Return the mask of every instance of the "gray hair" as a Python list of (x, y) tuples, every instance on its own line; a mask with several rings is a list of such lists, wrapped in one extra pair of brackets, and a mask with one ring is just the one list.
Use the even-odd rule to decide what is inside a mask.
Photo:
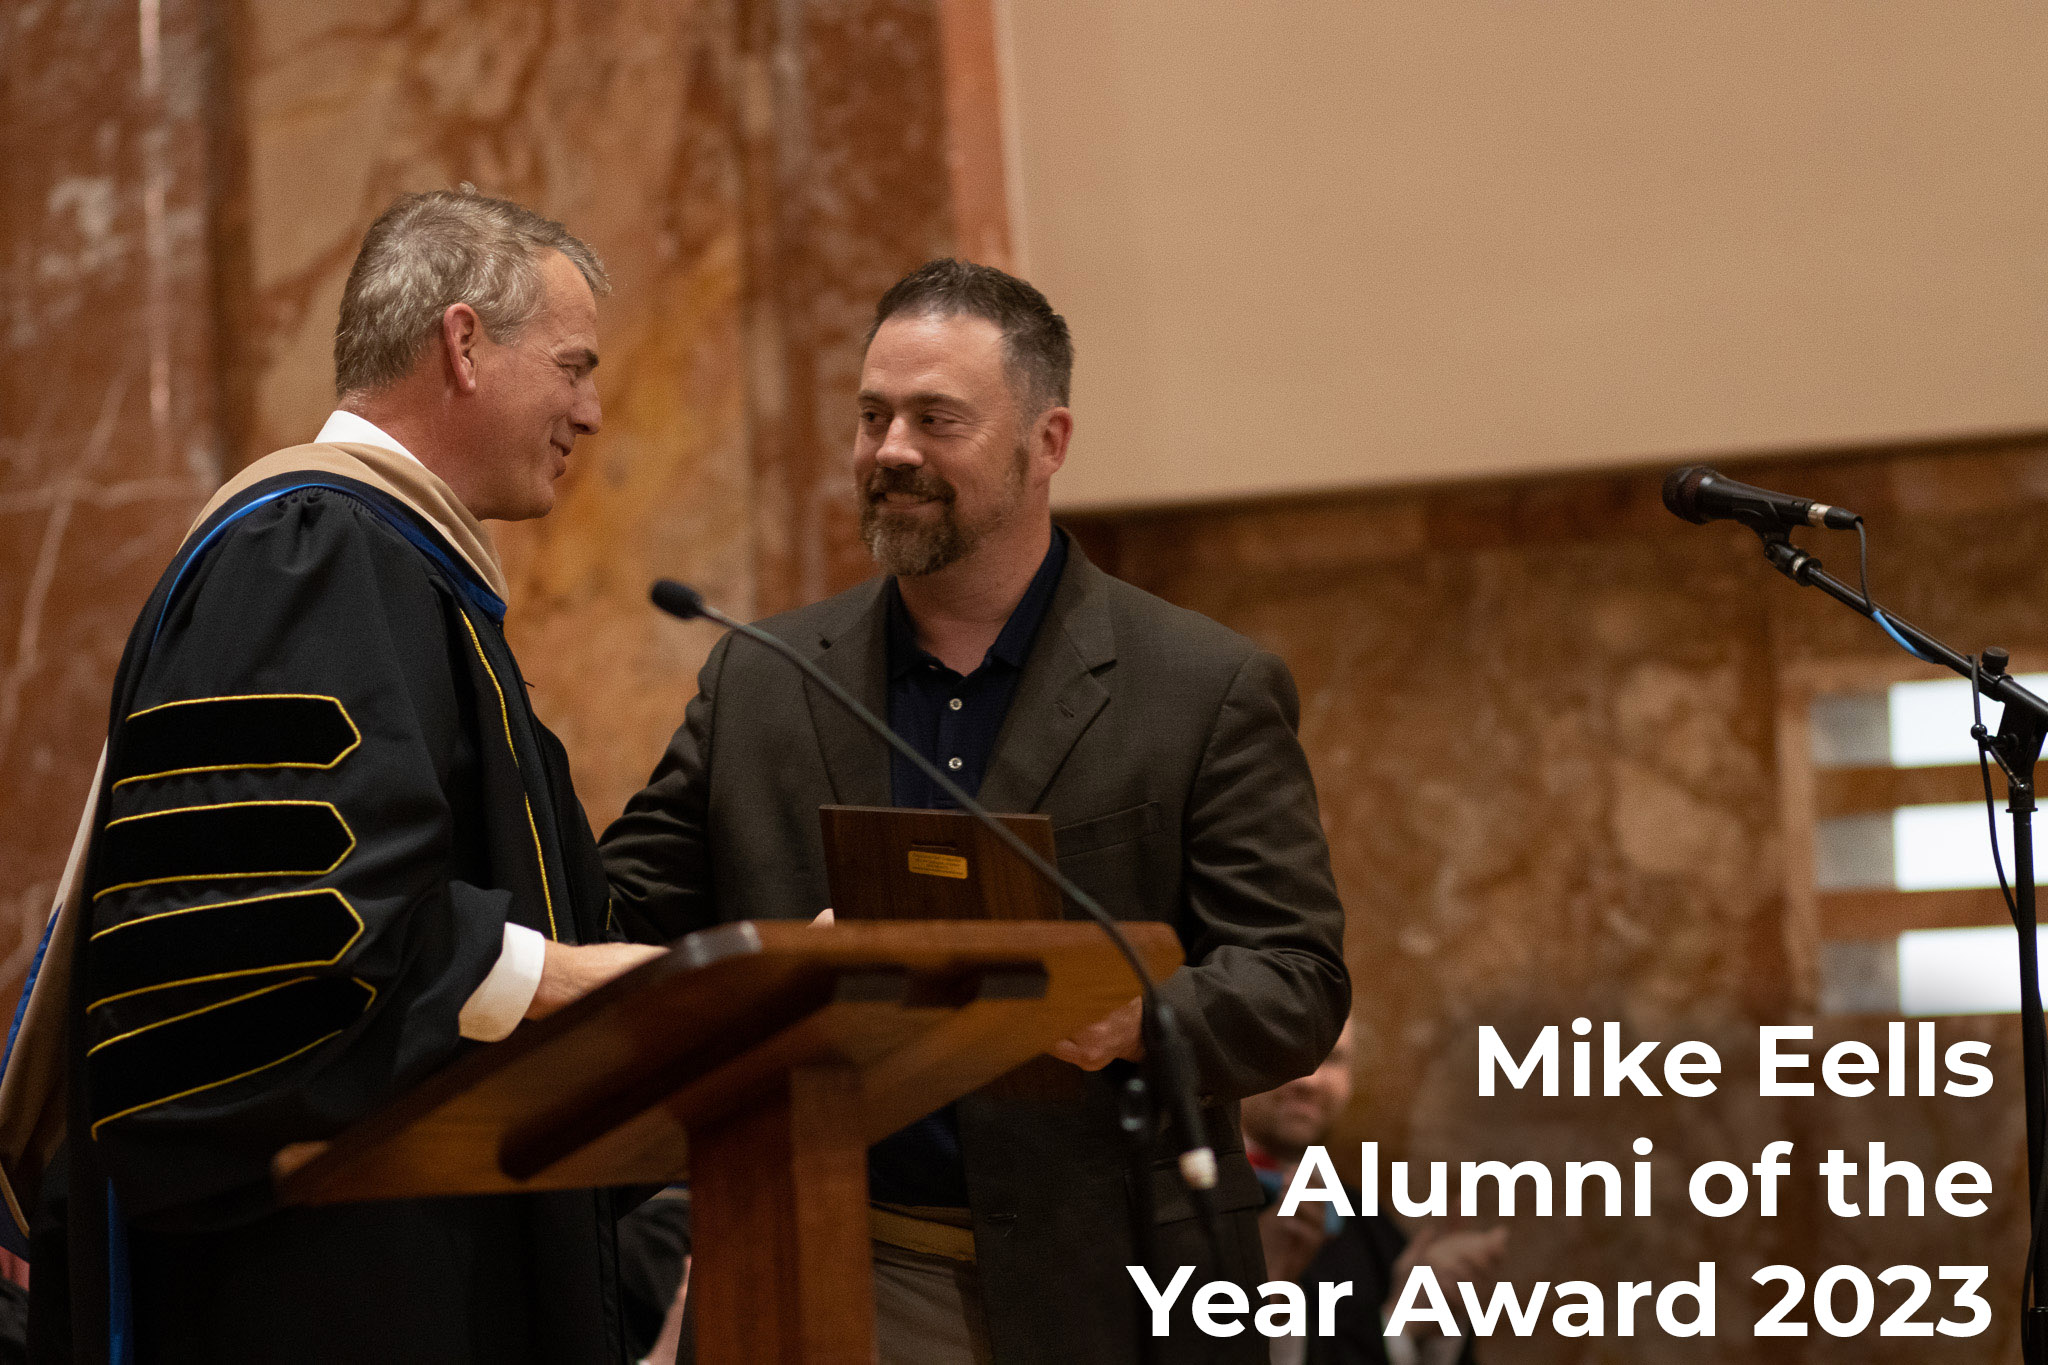
[(334, 345), (337, 393), (342, 397), (379, 390), (409, 373), (449, 306), (463, 302), (473, 308), (490, 339), (501, 342), (516, 334), (539, 310), (543, 297), (541, 265), (548, 251), (559, 252), (575, 264), (595, 295), (609, 293), (609, 279), (595, 251), (556, 222), (511, 201), (485, 196), (466, 183), (457, 190), (403, 195), (378, 217), (367, 232), (344, 287)]

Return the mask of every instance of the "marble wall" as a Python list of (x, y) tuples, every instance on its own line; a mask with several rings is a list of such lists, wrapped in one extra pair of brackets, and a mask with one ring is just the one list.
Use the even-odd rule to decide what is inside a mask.
[[(1729, 524), (1689, 528), (1663, 511), (1656, 474), (1545, 480), (1075, 521), (1087, 545), (1131, 581), (1243, 630), (1287, 658), (1301, 687), (1302, 725), (1346, 902), (1361, 1044), (1360, 1097), (1338, 1140), (1379, 1139), (1389, 1160), (1630, 1160), (1636, 1136), (1656, 1142), (1657, 1218), (1515, 1219), (1509, 1265), (1518, 1280), (1688, 1278), (1699, 1259), (1719, 1261), (1724, 1329), (1716, 1342), (1489, 1342), (1488, 1362), (1985, 1360), (2010, 1357), (2025, 1222), (2017, 1029), (2010, 1018), (1944, 1021), (1942, 1040), (1989, 1039), (2000, 1067), (1993, 1094), (1978, 1100), (1758, 1100), (1754, 1073), (1757, 1025), (1819, 1022), (1820, 1050), (1841, 1037), (1885, 1043), (1882, 1022), (1815, 1019), (1811, 985), (1795, 968), (1809, 931), (1787, 920), (1774, 713), (1779, 674), (1797, 660), (1887, 658), (1892, 647), (1850, 612), (1770, 571), (1749, 534)], [(1966, 649), (1999, 642), (2019, 653), (2048, 644), (2048, 449), (1982, 446), (1741, 469), (1738, 476), (1857, 508), (1871, 521), (1873, 592), (1902, 615)], [(1793, 1139), (1801, 1167), (1875, 1140), (1929, 1168), (1974, 1159), (1998, 1181), (1988, 1216), (1850, 1221), (1820, 1216), (1809, 1168), (1805, 1203), (1716, 1223), (1686, 1210), (1685, 1174), (1707, 1159), (1753, 1163), (1769, 1139)], [(1753, 1269), (1779, 1260), (1804, 1266), (1993, 1263), (1997, 1328), (1980, 1338), (1749, 1341), (1747, 1328), (1777, 1297), (1748, 1281)], [(1476, 1027), (1492, 1023), (1516, 1049), (1577, 1017), (1621, 1023), (1628, 1040), (1708, 1040), (1730, 1069), (1712, 1100), (1477, 1097)], [(1855, 540), (1834, 535), (1814, 548), (1853, 577)]]
[(741, 93), (731, 6), (642, 0), (606, 6), (516, 1), (495, 4), (323, 3), (243, 7), (234, 43), (245, 232), (234, 268), (248, 283), (223, 328), (236, 337), (245, 389), (241, 458), (309, 439), (332, 405), (331, 339), (341, 286), (367, 223), (399, 192), (471, 182), (560, 218), (605, 257), (615, 289), (600, 311), (605, 430), (579, 448), (554, 513), (544, 522), (496, 528), (514, 590), (511, 629), (538, 706), (577, 758), (579, 786), (599, 812), (616, 808), (650, 764), (680, 702), (675, 693), (706, 645), (694, 632), (657, 625), (644, 593), (653, 576), (677, 576), (744, 606), (752, 583), (746, 517), (751, 487), (743, 374), (741, 173), (731, 128)]
[(754, 103), (747, 118), (751, 312), (749, 342), (758, 612), (764, 614), (814, 601), (873, 571), (858, 541), (850, 481), (853, 407), (866, 328), (880, 293), (919, 263), (954, 251), (938, 7), (929, 0), (838, 0), (834, 3), (751, 6), (744, 31)]
[(134, 615), (220, 472), (212, 330), (214, 284), (209, 247), (214, 74), (207, 0), (39, 0), (7, 7), (0, 87), (0, 772), (0, 995), (11, 1002), (51, 902), (105, 731), (110, 683)]

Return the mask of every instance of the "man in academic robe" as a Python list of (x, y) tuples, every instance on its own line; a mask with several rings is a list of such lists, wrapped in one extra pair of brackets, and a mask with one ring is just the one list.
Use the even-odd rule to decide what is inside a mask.
[[(879, 303), (861, 375), (853, 462), (864, 536), (886, 576), (761, 624), (805, 653), (989, 808), (1050, 816), (1061, 869), (1117, 918), (1167, 921), (1177, 928), (1187, 964), (1160, 985), (1191, 1045), (1208, 1136), (1220, 1149), (1221, 1245), (1212, 1247), (1174, 1173), (1179, 1134), (1156, 1126), (1138, 1172), (1118, 1121), (1120, 1083), (1147, 1051), (1138, 998), (1036, 1061), (1031, 1081), (978, 1091), (876, 1145), (869, 1153), (878, 1337), (884, 1362), (1127, 1362), (1146, 1358), (1140, 1299), (1127, 1267), (1150, 1253), (1163, 1286), (1182, 1264), (1199, 1266), (1193, 1282), (1262, 1280), (1256, 1217), (1262, 1194), (1240, 1148), (1235, 1100), (1311, 1070), (1331, 1047), (1349, 1007), (1341, 919), (1308, 766), (1295, 735), (1299, 702), (1285, 664), (1248, 639), (1106, 575), (1050, 520), (1049, 487), (1069, 448), (1071, 343), (1066, 325), (1036, 288), (990, 267), (941, 260), (898, 282)], [(616, 906), (631, 933), (655, 942), (722, 921), (814, 915), (828, 904), (819, 805), (946, 806), (948, 797), (775, 655), (730, 635), (709, 654), (695, 697), (651, 781), (602, 840)], [(1185, 1294), (1157, 1360), (1260, 1360), (1262, 1337), (1214, 1338), (1193, 1325)], [(1141, 1208), (1154, 1220), (1141, 1239), (1132, 1230)]]
[(32, 1358), (143, 1361), (618, 1362), (613, 1196), (604, 1190), (282, 1209), (271, 1196), (270, 1159), (286, 1145), (330, 1137), (481, 1042), (498, 1039), (659, 951), (612, 940), (603, 873), (560, 746), (536, 717), (501, 630), (506, 583), (481, 521), (545, 515), (577, 439), (598, 430), (596, 301), (606, 279), (595, 254), (555, 222), (465, 189), (403, 197), (371, 227), (346, 284), (335, 345), (340, 406), (313, 443), (266, 456), (230, 482), (203, 513), (137, 621), (115, 683), (107, 749), (0, 1093), (0, 1163), (11, 1213), (33, 1221)]

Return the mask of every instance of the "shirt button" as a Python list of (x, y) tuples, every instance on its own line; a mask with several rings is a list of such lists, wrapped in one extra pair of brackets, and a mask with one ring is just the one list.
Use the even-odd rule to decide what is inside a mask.
[(956, 756), (949, 759), (947, 765), (949, 769), (957, 771), (963, 766), (963, 760)]
[(960, 698), (956, 697), (949, 700), (948, 705), (951, 710), (957, 711), (962, 708), (963, 703)]

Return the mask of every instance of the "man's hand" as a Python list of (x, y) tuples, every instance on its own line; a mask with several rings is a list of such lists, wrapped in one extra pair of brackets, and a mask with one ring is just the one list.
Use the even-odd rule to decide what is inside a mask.
[[(1508, 1238), (1508, 1229), (1501, 1225), (1485, 1231), (1466, 1229), (1445, 1233), (1427, 1225), (1419, 1228), (1395, 1265), (1387, 1305), (1396, 1303), (1415, 1267), (1428, 1264), (1441, 1284), (1452, 1284), (1463, 1281), (1479, 1284), (1497, 1278)], [(1424, 1324), (1411, 1323), (1407, 1335), (1417, 1335), (1432, 1330)]]
[(1113, 1060), (1140, 1061), (1146, 1055), (1142, 1039), (1142, 997), (1135, 997), (1107, 1017), (1083, 1028), (1053, 1047), (1051, 1055), (1087, 1071), (1099, 1070)]
[(1282, 1217), (1276, 1203), (1258, 1214), (1258, 1228), (1265, 1256), (1269, 1280), (1298, 1281), (1328, 1240), (1322, 1204), (1307, 1205), (1294, 1214)]
[(1438, 1233), (1425, 1228), (1402, 1256), (1410, 1269), (1416, 1264), (1428, 1264), (1443, 1282), (1475, 1281), (1496, 1277), (1503, 1261), (1509, 1230), (1503, 1225), (1483, 1231), (1468, 1229)]
[(657, 946), (622, 943), (567, 945), (550, 940), (546, 943), (540, 980), (524, 1018), (540, 1019), (636, 967), (663, 954), (668, 950)]

